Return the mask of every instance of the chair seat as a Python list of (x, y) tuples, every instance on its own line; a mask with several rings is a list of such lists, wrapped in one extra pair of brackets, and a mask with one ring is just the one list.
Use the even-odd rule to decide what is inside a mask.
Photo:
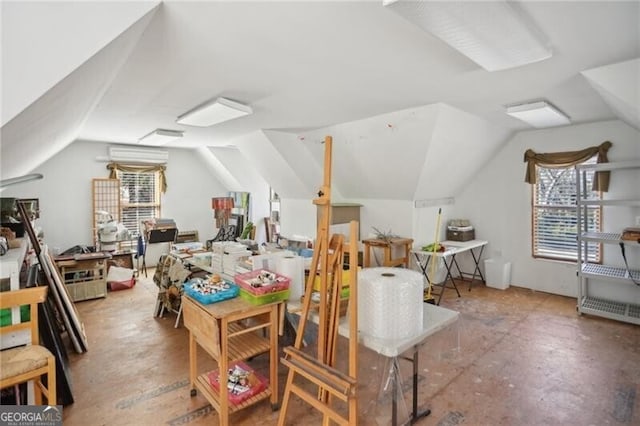
[(37, 345), (29, 345), (0, 351), (0, 380), (4, 380), (46, 366), (48, 357), (52, 356), (51, 352), (45, 347)]

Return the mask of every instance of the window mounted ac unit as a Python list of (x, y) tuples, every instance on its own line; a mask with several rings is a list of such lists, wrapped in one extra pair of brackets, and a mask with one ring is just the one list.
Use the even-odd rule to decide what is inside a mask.
[(156, 149), (146, 149), (122, 147), (109, 147), (109, 160), (115, 162), (128, 163), (163, 164), (167, 163), (168, 159), (168, 151)]

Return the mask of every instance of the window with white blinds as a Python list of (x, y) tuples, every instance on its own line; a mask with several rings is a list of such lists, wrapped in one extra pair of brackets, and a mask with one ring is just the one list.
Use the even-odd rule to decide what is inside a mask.
[(134, 235), (138, 235), (141, 221), (145, 219), (160, 217), (161, 209), (160, 185), (158, 172), (130, 172), (118, 170), (118, 177), (121, 182), (121, 223)]
[[(572, 166), (567, 168), (548, 168), (536, 166), (537, 182), (533, 187), (533, 256), (561, 260), (577, 261), (577, 219), (576, 168)], [(586, 228), (589, 231), (599, 232), (601, 228), (601, 207), (596, 206), (588, 208)], [(601, 248), (599, 244), (589, 244), (588, 251), (588, 261), (596, 263), (600, 262), (600, 254)], [(591, 172), (587, 174), (587, 187), (591, 187), (595, 173)], [(588, 197), (592, 199), (600, 199), (602, 195), (594, 190)], [(595, 163), (595, 157), (585, 162), (585, 164)]]

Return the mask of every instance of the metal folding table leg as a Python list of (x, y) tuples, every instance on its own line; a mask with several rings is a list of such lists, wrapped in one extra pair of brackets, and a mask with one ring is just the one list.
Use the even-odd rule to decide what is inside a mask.
[(485, 280), (480, 269), (479, 264), (484, 248), (484, 246), (480, 246), (480, 251), (477, 257), (476, 256), (472, 248), (470, 251), (475, 265), (475, 266), (469, 286), (469, 291), (471, 291), (471, 289), (472, 285), (475, 280), (476, 275), (478, 275), (484, 284)]
[[(430, 258), (430, 256), (425, 258), (424, 265), (422, 259), (417, 253), (414, 253), (416, 263), (420, 268), (424, 277), (426, 278), (428, 283), (431, 283), (431, 279), (428, 274), (427, 269), (429, 264)], [(442, 287), (439, 296), (441, 297), (444, 290)], [(439, 303), (439, 299), (437, 303), (438, 305)]]
[(454, 262), (457, 267), (457, 262), (455, 259), (455, 254), (451, 255), (451, 260), (447, 265), (446, 257), (443, 258), (443, 262), (447, 271), (447, 274), (444, 281), (442, 285), (443, 290), (439, 297), (437, 305), (440, 305), (440, 300), (444, 291), (444, 287), (445, 289), (447, 280), (450, 280), (458, 296), (461, 297), (454, 278), (452, 272), (452, 266)]
[(430, 409), (426, 409), (418, 413), (418, 352), (417, 348), (414, 348), (413, 361), (413, 373), (412, 404), (412, 410), (410, 422), (412, 424), (416, 423), (420, 419), (429, 415), (430, 415), (431, 411)]

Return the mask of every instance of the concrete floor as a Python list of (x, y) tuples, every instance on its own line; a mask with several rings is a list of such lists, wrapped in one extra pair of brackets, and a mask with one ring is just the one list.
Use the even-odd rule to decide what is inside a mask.
[[(574, 299), (511, 287), (504, 292), (475, 284), (471, 292), (461, 289), (462, 298), (457, 298), (453, 290), (447, 290), (440, 305), (462, 313), (458, 323), (429, 338), (419, 355), (419, 405), (431, 408), (432, 414), (416, 423), (423, 425), (640, 425), (640, 327), (595, 317), (577, 316)], [(87, 332), (89, 351), (83, 354), (69, 352), (75, 402), (64, 408), (64, 425), (218, 425), (217, 415), (200, 394), (192, 398), (189, 391), (187, 331), (184, 327), (174, 328), (175, 315), (169, 314), (162, 318), (152, 317), (157, 290), (151, 280), (152, 272), (132, 289), (109, 293), (108, 298), (77, 303), (77, 309)], [(359, 353), (359, 425), (390, 425), (391, 392), (384, 388), (388, 360), (362, 347)], [(231, 415), (231, 425), (275, 425), (279, 412), (272, 412), (268, 400)], [(287, 425), (321, 425), (317, 412), (295, 397), (287, 414)], [(401, 361), (405, 402), (410, 406), (410, 363)], [(262, 355), (250, 361), (253, 368), (266, 373), (269, 357)], [(280, 395), (284, 392), (287, 368), (279, 365)], [(202, 368), (214, 368), (202, 351), (199, 361)], [(338, 357), (344, 361), (347, 341), (340, 340)], [(282, 337), (282, 345), (290, 344), (290, 338)]]

